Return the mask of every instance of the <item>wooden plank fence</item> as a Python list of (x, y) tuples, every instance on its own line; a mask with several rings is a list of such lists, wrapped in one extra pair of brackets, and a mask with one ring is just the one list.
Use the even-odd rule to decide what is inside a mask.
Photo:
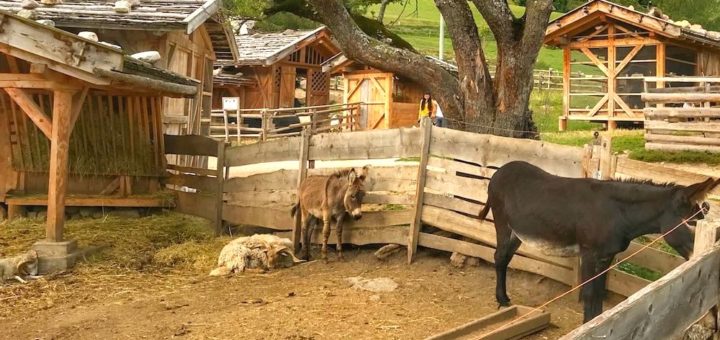
[(646, 77), (645, 82), (645, 91), (641, 98), (647, 104), (644, 110), (645, 120), (645, 148), (649, 150), (684, 151), (701, 151), (720, 152), (720, 96), (720, 78), (698, 77)]

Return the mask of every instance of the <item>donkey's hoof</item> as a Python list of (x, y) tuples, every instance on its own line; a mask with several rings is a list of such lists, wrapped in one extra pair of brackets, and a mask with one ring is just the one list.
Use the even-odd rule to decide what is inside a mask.
[(498, 305), (498, 310), (508, 308), (512, 306), (511, 302), (509, 300), (505, 302), (499, 302)]

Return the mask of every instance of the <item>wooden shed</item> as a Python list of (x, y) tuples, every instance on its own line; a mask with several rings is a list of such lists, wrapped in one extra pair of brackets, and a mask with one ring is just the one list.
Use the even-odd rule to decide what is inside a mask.
[(59, 254), (72, 251), (74, 244), (62, 242), (66, 206), (107, 206), (140, 207), (168, 206), (171, 200), (159, 195), (159, 180), (165, 173), (162, 118), (165, 97), (194, 97), (198, 90), (197, 81), (158, 68), (125, 55), (121, 50), (83, 38), (71, 33), (0, 11), (0, 143), (0, 202), (8, 206), (10, 215), (20, 214), (25, 206), (47, 206), (47, 247), (37, 249), (54, 254), (61, 268), (73, 259)]
[[(342, 54), (338, 54), (324, 64), (322, 69), (334, 75), (341, 74), (344, 80), (343, 103), (366, 103), (360, 109), (360, 126), (364, 129), (386, 129), (412, 126), (417, 125), (418, 118), (419, 104), (425, 90), (423, 86), (414, 82), (387, 71), (372, 68), (348, 58)], [(427, 57), (452, 73), (457, 74), (456, 66), (431, 57)]]
[[(206, 127), (201, 126), (202, 117), (210, 117), (212, 89), (212, 68), (216, 59), (232, 60), (237, 57), (237, 47), (229, 24), (221, 13), (222, 0), (182, 0), (142, 1), (128, 13), (117, 13), (114, 9), (114, 1), (94, 0), (65, 0), (55, 5), (42, 5), (31, 12), (35, 19), (53, 20), (55, 27), (74, 33), (85, 31), (95, 32), (101, 41), (120, 46), (125, 53), (130, 54), (151, 50), (160, 52), (161, 60), (153, 64), (158, 67), (197, 80), (201, 89), (193, 98), (165, 99), (163, 119), (167, 134), (201, 134)], [(15, 13), (22, 9), (22, 0), (7, 0), (0, 2), (0, 9)]]
[[(339, 52), (339, 48), (331, 41), (329, 31), (325, 26), (309, 31), (287, 30), (283, 32), (244, 34), (235, 37), (239, 53), (237, 60), (218, 60), (217, 65), (223, 67), (222, 72), (215, 77), (215, 84), (220, 85), (214, 93), (215, 100), (214, 109), (222, 109), (220, 98), (229, 96), (240, 97), (240, 109), (279, 108), (287, 108), (297, 106), (315, 106), (328, 104), (330, 91), (330, 78), (328, 73), (322, 71), (321, 65), (331, 57)], [(235, 77), (235, 84), (228, 80)], [(305, 89), (304, 95), (297, 89)]]
[[(607, 123), (609, 129), (615, 128), (618, 122), (642, 122), (644, 104), (640, 96), (645, 90), (644, 77), (693, 76), (720, 76), (720, 33), (708, 31), (697, 25), (693, 25), (685, 21), (674, 21), (656, 10), (648, 14), (604, 0), (593, 0), (573, 10), (551, 22), (546, 31), (545, 43), (563, 49), (563, 113), (559, 124), (560, 130), (565, 130), (568, 120), (590, 121)], [(661, 89), (667, 85), (663, 82), (657, 82), (650, 85)]]

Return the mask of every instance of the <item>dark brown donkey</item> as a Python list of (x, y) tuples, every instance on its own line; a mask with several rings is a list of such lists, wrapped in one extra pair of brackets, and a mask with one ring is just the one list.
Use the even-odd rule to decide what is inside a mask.
[[(506, 164), (495, 173), (489, 183), (487, 204), (479, 216), (484, 219), (492, 208), (497, 238), (497, 248), (494, 256), (496, 269), (496, 298), (500, 306), (508, 306), (510, 301), (506, 291), (506, 274), (508, 265), (522, 241), (548, 255), (568, 257), (580, 255), (581, 259), (581, 276), (583, 282), (606, 270), (612, 262), (615, 255), (627, 249), (631, 240), (642, 235), (654, 233), (665, 233), (689, 218), (701, 219), (702, 203), (707, 193), (720, 183), (712, 179), (688, 186), (626, 181), (603, 181), (592, 179), (565, 178), (552, 175), (528, 163), (517, 161)], [(605, 274), (582, 287), (582, 299), (584, 303), (584, 323), (601, 314), (607, 274)], [(690, 258), (694, 241), (693, 232), (686, 223), (665, 237), (666, 241), (686, 259)]]
[(318, 219), (323, 221), (323, 228), (322, 259), (327, 261), (327, 245), (330, 232), (330, 225), (331, 219), (335, 219), (337, 239), (336, 249), (338, 254), (338, 260), (343, 260), (342, 247), (342, 226), (345, 215), (349, 214), (356, 220), (362, 217), (361, 207), (364, 194), (363, 185), (367, 175), (368, 166), (364, 166), (359, 173), (354, 169), (342, 170), (328, 176), (309, 176), (301, 183), (298, 195), (299, 202), (292, 209), (291, 215), (295, 216), (299, 207), (302, 222), (303, 258), (309, 260), (310, 240)]

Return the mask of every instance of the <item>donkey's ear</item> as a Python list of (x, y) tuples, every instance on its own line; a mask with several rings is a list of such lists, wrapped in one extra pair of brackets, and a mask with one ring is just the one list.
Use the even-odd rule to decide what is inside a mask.
[(359, 176), (359, 177), (361, 180), (365, 180), (367, 178), (370, 165), (365, 165), (361, 170)]
[(357, 175), (354, 168), (349, 172), (348, 179), (350, 183), (354, 183), (357, 178)]
[(703, 182), (694, 184), (687, 187), (683, 190), (686, 196), (693, 204), (703, 201), (708, 193), (710, 191), (717, 186), (720, 185), (720, 180), (716, 180), (712, 178), (710, 178)]

